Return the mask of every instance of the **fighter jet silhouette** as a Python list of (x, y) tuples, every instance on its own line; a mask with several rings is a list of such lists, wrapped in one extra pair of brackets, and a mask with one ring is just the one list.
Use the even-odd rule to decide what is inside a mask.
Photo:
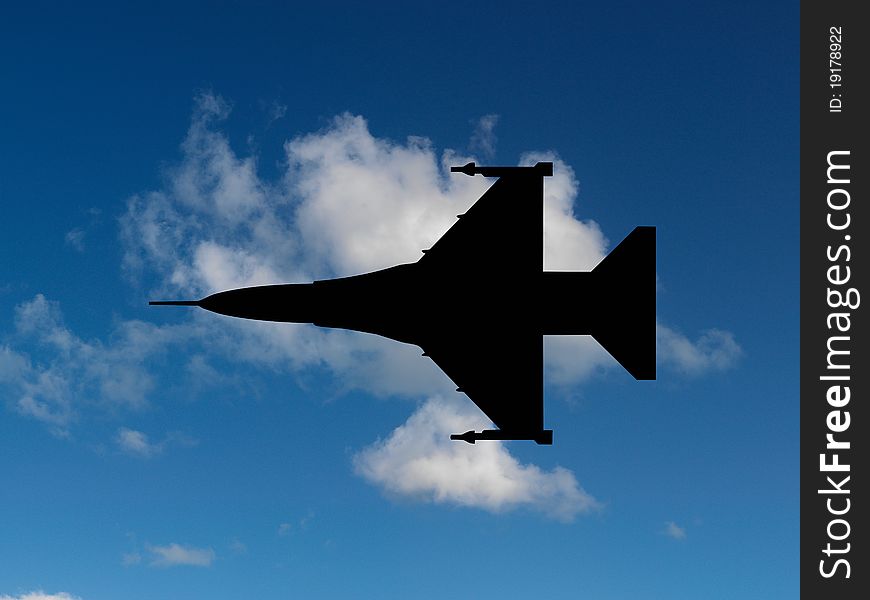
[(192, 305), (225, 315), (255, 320), (302, 323), (372, 333), (420, 347), (486, 415), (499, 429), (450, 435), (454, 439), (473, 443), (477, 440), (533, 440), (539, 444), (552, 444), (552, 431), (543, 427), (543, 335), (591, 335), (636, 379), (655, 379), (655, 227), (638, 227), (590, 272), (543, 271), (543, 178), (553, 174), (553, 163), (542, 161), (531, 167), (481, 167), (472, 162), (450, 171), (499, 178), (418, 261), (360, 275), (302, 284), (269, 285), (223, 291), (197, 301), (161, 301), (151, 305)]

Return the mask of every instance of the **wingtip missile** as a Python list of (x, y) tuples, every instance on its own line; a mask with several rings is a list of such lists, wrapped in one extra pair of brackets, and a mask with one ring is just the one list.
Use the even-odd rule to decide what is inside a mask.
[(524, 176), (544, 177), (553, 175), (553, 162), (539, 162), (532, 166), (477, 166), (475, 162), (470, 162), (462, 166), (451, 166), (450, 171), (454, 173), (461, 173), (471, 176), (479, 174), (485, 177)]
[(464, 441), (471, 444), (475, 444), (479, 440), (492, 440), (505, 441), (528, 440), (534, 441), (540, 445), (552, 445), (553, 441), (553, 431), (543, 429), (539, 431), (515, 431), (493, 430), (484, 430), (479, 432), (470, 430), (462, 434), (451, 434), (449, 439), (457, 441)]
[(451, 440), (460, 441), (464, 441), (471, 444), (475, 444), (477, 438), (477, 434), (474, 430), (470, 430), (462, 434), (451, 434), (450, 437)]
[(456, 172), (463, 173), (470, 176), (474, 176), (476, 173), (476, 167), (475, 162), (470, 162), (463, 166), (452, 166), (450, 169), (451, 172)]

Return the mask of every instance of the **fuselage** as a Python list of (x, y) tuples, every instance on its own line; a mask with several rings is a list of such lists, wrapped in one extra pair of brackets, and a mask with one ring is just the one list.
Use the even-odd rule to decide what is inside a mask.
[(236, 289), (218, 293), (201, 300), (199, 305), (213, 312), (235, 317), (267, 321), (309, 323), (322, 327), (339, 328), (377, 334), (403, 342), (417, 344), (430, 334), (461, 327), (485, 330), (502, 327), (530, 329), (539, 335), (580, 335), (593, 333), (596, 310), (603, 300), (600, 290), (589, 284), (590, 272), (541, 272), (521, 277), (515, 274), (510, 278), (485, 272), (471, 273), (441, 273), (419, 263), (409, 263), (362, 275), (298, 284), (270, 285)]

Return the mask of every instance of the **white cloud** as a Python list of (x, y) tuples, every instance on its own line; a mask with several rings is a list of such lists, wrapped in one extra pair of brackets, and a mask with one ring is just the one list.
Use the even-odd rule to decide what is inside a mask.
[(169, 445), (180, 446), (193, 446), (197, 444), (198, 440), (178, 432), (171, 432), (165, 435), (160, 442), (152, 442), (148, 435), (140, 431), (122, 427), (116, 432), (115, 442), (122, 451), (128, 454), (142, 458), (151, 458), (164, 452)]
[(147, 405), (149, 395), (154, 386), (153, 376), (147, 364), (148, 359), (165, 350), (168, 344), (194, 336), (195, 326), (190, 324), (161, 327), (138, 321), (126, 321), (118, 324), (107, 341), (82, 339), (65, 326), (58, 304), (40, 294), (16, 307), (14, 339), (18, 346), (28, 348), (27, 353), (8, 346), (0, 346), (0, 384), (9, 389), (13, 405), (18, 412), (44, 422), (57, 434), (66, 435), (69, 427), (85, 408), (140, 410)]
[(0, 347), (0, 383), (19, 380), (31, 367), (27, 357), (4, 345)]
[(665, 528), (664, 532), (667, 536), (678, 540), (682, 540), (686, 538), (686, 534), (685, 529), (679, 526), (672, 521), (667, 521), (665, 524)]
[(733, 367), (742, 355), (742, 350), (730, 332), (717, 329), (711, 329), (704, 332), (693, 342), (682, 334), (657, 322), (656, 327), (657, 360), (661, 364), (688, 375), (698, 375), (713, 371), (723, 371)]
[(492, 158), (495, 153), (495, 147), (497, 140), (495, 133), (495, 128), (499, 119), (499, 115), (495, 114), (488, 114), (479, 118), (474, 124), (474, 128), (469, 145), (469, 149), (473, 152), (480, 152), (484, 158)]
[(289, 522), (284, 522), (279, 525), (278, 530), (278, 535), (283, 537), (291, 534), (295, 530), (301, 531), (307, 529), (311, 524), (314, 519), (315, 514), (314, 511), (309, 510), (305, 515), (298, 519), (295, 526)]
[(278, 100), (273, 100), (265, 110), (266, 110), (268, 120), (267, 123), (267, 127), (276, 121), (285, 117), (288, 109), (288, 105), (280, 103)]
[[(438, 155), (426, 138), (412, 137), (400, 142), (373, 137), (364, 118), (347, 114), (337, 117), (322, 131), (294, 138), (285, 144), (286, 170), (278, 180), (266, 181), (257, 173), (257, 156), (238, 156), (218, 126), (231, 107), (217, 95), (205, 94), (200, 99), (182, 148), (182, 161), (167, 173), (165, 188), (131, 197), (120, 223), (126, 273), (133, 281), (150, 281), (154, 297), (195, 298), (228, 288), (270, 283), (304, 281), (360, 273), (418, 259), (490, 185), (484, 178), (449, 174), (449, 167), (475, 158), (446, 151)], [(339, 389), (360, 388), (375, 394), (426, 397), (453, 390), (453, 384), (418, 349), (375, 336), (303, 326), (225, 319), (194, 310), (182, 325), (158, 326), (136, 321), (120, 322), (107, 341), (81, 339), (63, 324), (58, 306), (39, 295), (17, 309), (15, 335), (30, 351), (0, 346), (0, 384), (10, 388), (16, 410), (45, 422), (63, 434), (86, 405), (140, 411), (157, 385), (148, 363), (174, 345), (189, 343), (206, 349), (209, 354), (284, 372), (326, 367)], [(500, 443), (469, 446), (447, 441), (446, 430), (465, 431), (480, 419), (470, 402), (460, 407), (431, 400), (383, 442), (364, 450), (357, 458), (358, 471), (394, 493), (500, 511), (524, 505), (566, 520), (595, 506), (595, 501), (580, 488), (570, 470), (544, 471), (533, 465), (520, 465)], [(529, 153), (520, 158), (521, 165), (552, 159), (556, 170), (546, 183), (544, 265), (549, 270), (588, 270), (598, 264), (609, 245), (598, 225), (574, 215), (579, 185), (571, 168), (552, 153)], [(729, 367), (740, 352), (730, 333), (712, 330), (693, 343), (661, 325), (657, 332), (662, 364), (690, 374)], [(547, 339), (547, 376), (556, 383), (573, 384), (614, 363), (589, 337)], [(125, 452), (151, 457), (163, 447), (135, 429), (120, 429), (116, 441)], [(187, 365), (191, 373), (209, 373), (210, 365), (203, 355)], [(453, 483), (444, 475), (446, 466), (468, 470)], [(409, 429), (420, 433), (419, 451), (406, 439)], [(481, 131), (492, 133), (495, 118), (481, 124)], [(491, 478), (478, 479), (479, 469), (493, 469)], [(404, 485), (396, 475), (407, 472), (413, 476)], [(433, 431), (461, 418), (463, 423)], [(185, 548), (173, 545), (161, 549), (179, 551)]]
[[(473, 158), (447, 151), (438, 156), (428, 140), (413, 136), (401, 143), (374, 137), (363, 117), (343, 114), (319, 132), (294, 138), (285, 144), (286, 171), (280, 181), (266, 182), (258, 176), (255, 156), (238, 156), (215, 125), (229, 113), (227, 104), (215, 96), (202, 96), (183, 147), (183, 159), (164, 190), (131, 198), (122, 225), (128, 273), (151, 272), (159, 277), (158, 293), (173, 297), (200, 297), (219, 290), (255, 284), (302, 281), (360, 273), (419, 259), (422, 249), (430, 247), (490, 185), (484, 178), (450, 175), (448, 167)], [(427, 404), (387, 440), (361, 453), (357, 460), (358, 471), (393, 492), (497, 510), (529, 505), (563, 517), (587, 510), (595, 502), (579, 488), (572, 473), (563, 469), (543, 474), (537, 467), (520, 465), (500, 443), (470, 447), (433, 438), (410, 463), (405, 460), (413, 450), (400, 433), (456, 412), (437, 403)], [(292, 370), (326, 366), (342, 388), (360, 388), (376, 394), (424, 397), (447, 392), (453, 385), (430, 361), (421, 360), (418, 349), (378, 337), (299, 326), (196, 317), (209, 332), (210, 346), (231, 354), (235, 360)], [(521, 157), (521, 165), (549, 159), (555, 163), (554, 175), (546, 181), (544, 266), (551, 270), (590, 270), (605, 256), (608, 244), (599, 226), (574, 215), (579, 186), (572, 169), (552, 153), (529, 153)], [(589, 337), (559, 337), (545, 341), (548, 380), (566, 386), (617, 364)], [(664, 346), (662, 364), (687, 373), (726, 367), (736, 343), (721, 331), (688, 346), (695, 352), (675, 352), (674, 336), (661, 335), (669, 330), (659, 327), (659, 344)], [(438, 466), (452, 463), (472, 469), (471, 456), (497, 470), (494, 480), (474, 491), (473, 480), (465, 476), (454, 488), (438, 479)], [(404, 489), (396, 476), (410, 465), (429, 465), (428, 480), (417, 472)], [(469, 404), (457, 431), (470, 428), (479, 413)], [(519, 477), (515, 491), (501, 495), (488, 491), (510, 482)], [(481, 121), (480, 131), (492, 133), (496, 119)], [(685, 361), (694, 354), (694, 367)]]
[(154, 455), (160, 452), (160, 447), (150, 442), (147, 435), (143, 432), (124, 428), (120, 428), (116, 436), (116, 441), (122, 450), (131, 454), (146, 458)]
[[(201, 96), (182, 148), (183, 160), (169, 172), (165, 189), (132, 197), (121, 223), (127, 273), (157, 275), (156, 297), (197, 297), (233, 287), (354, 274), (418, 259), (422, 248), (429, 247), (490, 185), (484, 178), (449, 175), (447, 166), (468, 159), (447, 151), (438, 157), (428, 140), (414, 136), (401, 143), (373, 137), (362, 117), (342, 114), (320, 132), (295, 138), (286, 144), (286, 173), (277, 181), (264, 181), (257, 173), (255, 156), (238, 156), (217, 126), (229, 113), (229, 104), (213, 94)], [(81, 339), (63, 325), (58, 306), (39, 295), (17, 309), (16, 327), (20, 336), (43, 351), (26, 353), (8, 346), (0, 349), (0, 382), (13, 387), (17, 409), (62, 431), (75, 419), (82, 402), (141, 410), (156, 384), (146, 362), (172, 344), (207, 339), (211, 352), (284, 371), (326, 366), (341, 389), (360, 388), (381, 395), (427, 396), (452, 390), (452, 384), (431, 362), (420, 358), (418, 349), (375, 336), (301, 326), (254, 323), (197, 314), (183, 325), (159, 327), (138, 321), (121, 322), (108, 342)], [(574, 215), (578, 185), (572, 169), (553, 154), (529, 153), (520, 158), (523, 165), (551, 159), (557, 166), (546, 184), (544, 267), (554, 270), (588, 270), (603, 258), (608, 243), (595, 221), (582, 221)], [(694, 343), (660, 324), (658, 331), (660, 365), (691, 374), (730, 367), (740, 351), (731, 334), (712, 329)], [(546, 367), (549, 380), (568, 386), (616, 363), (589, 337), (546, 339)], [(200, 356), (189, 364), (190, 373), (209, 371), (208, 362)]]
[[(702, 332), (694, 342), (681, 333), (656, 322), (656, 358), (660, 373), (664, 369), (684, 375), (698, 376), (713, 372), (725, 371), (734, 367), (744, 353), (732, 333), (718, 329), (712, 329)], [(592, 375), (618, 366), (617, 362), (590, 336), (547, 336), (544, 341), (546, 378), (548, 382), (561, 386), (575, 385), (584, 382)]]
[(593, 269), (606, 255), (607, 241), (598, 224), (592, 220), (583, 221), (575, 215), (574, 208), (578, 193), (578, 184), (573, 169), (561, 160), (553, 153), (531, 152), (521, 156), (520, 163), (531, 165), (541, 161), (554, 161), (554, 175), (546, 180), (544, 195), (544, 264), (545, 270), (564, 271), (587, 271)]
[(79, 252), (83, 252), (85, 248), (84, 242), (85, 236), (85, 231), (80, 228), (75, 228), (65, 233), (65, 243), (74, 249)]
[(80, 600), (77, 596), (73, 596), (65, 592), (53, 593), (46, 593), (40, 590), (41, 591), (32, 591), (15, 596), (7, 595), (0, 595), (0, 600)]
[(146, 546), (146, 550), (152, 555), (152, 559), (149, 564), (156, 567), (187, 566), (191, 566), (210, 567), (216, 557), (215, 552), (210, 548), (198, 548), (189, 546), (185, 546), (175, 543), (171, 543), (165, 546)]
[(544, 340), (545, 374), (546, 380), (551, 383), (562, 386), (576, 385), (586, 380), (595, 373), (600, 372), (619, 365), (591, 336), (547, 336)]
[[(417, 259), (490, 185), (484, 178), (449, 175), (448, 167), (468, 159), (446, 151), (439, 159), (428, 140), (411, 137), (403, 144), (373, 137), (361, 116), (341, 115), (322, 131), (295, 138), (286, 144), (287, 170), (281, 183), (266, 183), (257, 176), (254, 157), (239, 157), (213, 125), (227, 114), (227, 105), (217, 97), (203, 96), (183, 146), (184, 157), (165, 190), (131, 198), (122, 225), (128, 271), (133, 274), (148, 268), (161, 277), (158, 293), (167, 297), (200, 297), (219, 290), (248, 285), (295, 281), (361, 273)], [(278, 368), (298, 369), (319, 365), (331, 370), (343, 388), (361, 388), (377, 394), (419, 396), (446, 392), (452, 385), (430, 361), (421, 360), (418, 349), (378, 337), (349, 332), (221, 319), (208, 321), (235, 358)], [(579, 221), (572, 213), (578, 187), (572, 170), (551, 153), (522, 156), (524, 165), (541, 160), (556, 160), (555, 176), (547, 181), (545, 261), (549, 269), (589, 269), (603, 257), (606, 241), (596, 223)], [(546, 355), (556, 361), (555, 372), (566, 373), (577, 352), (562, 354), (559, 342)], [(599, 356), (593, 348), (579, 355)], [(583, 363), (580, 373), (594, 369)]]
[(520, 508), (528, 508), (563, 521), (570, 521), (578, 514), (588, 512), (599, 507), (598, 502), (581, 488), (572, 472), (560, 466), (547, 472), (534, 465), (525, 465), (516, 460), (501, 442), (482, 442), (472, 445), (450, 441), (449, 434), (472, 428), (484, 428), (490, 425), (475, 408), (464, 402), (433, 398), (424, 403), (403, 425), (394, 430), (386, 440), (379, 441), (359, 452), (354, 458), (355, 469), (359, 474), (392, 494), (441, 503), (478, 508), (493, 512), (502, 512)]
[(413, 262), (420, 258), (422, 249), (430, 247), (456, 220), (455, 215), (465, 211), (489, 185), (482, 179), (447, 175), (448, 163), (462, 160), (447, 153), (439, 161), (427, 139), (411, 138), (403, 145), (372, 137), (363, 117), (345, 115), (336, 119), (327, 131), (294, 139), (286, 144), (290, 192), (302, 200), (296, 212), (296, 226), (309, 269), (323, 275), (332, 272), (343, 275), (358, 273), (391, 266), (399, 262)]

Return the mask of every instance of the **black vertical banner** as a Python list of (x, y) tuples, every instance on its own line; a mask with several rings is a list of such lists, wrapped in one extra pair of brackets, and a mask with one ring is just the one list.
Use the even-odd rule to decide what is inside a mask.
[(866, 467), (868, 454), (868, 412), (864, 405), (870, 400), (870, 330), (867, 313), (870, 308), (868, 241), (870, 234), (868, 147), (868, 110), (867, 80), (870, 75), (870, 20), (859, 18), (860, 1), (813, 0), (801, 2), (800, 61), (801, 192), (800, 315), (801, 505), (801, 594), (807, 598), (854, 599), (870, 597), (870, 564), (868, 560), (867, 502), (870, 477)]

